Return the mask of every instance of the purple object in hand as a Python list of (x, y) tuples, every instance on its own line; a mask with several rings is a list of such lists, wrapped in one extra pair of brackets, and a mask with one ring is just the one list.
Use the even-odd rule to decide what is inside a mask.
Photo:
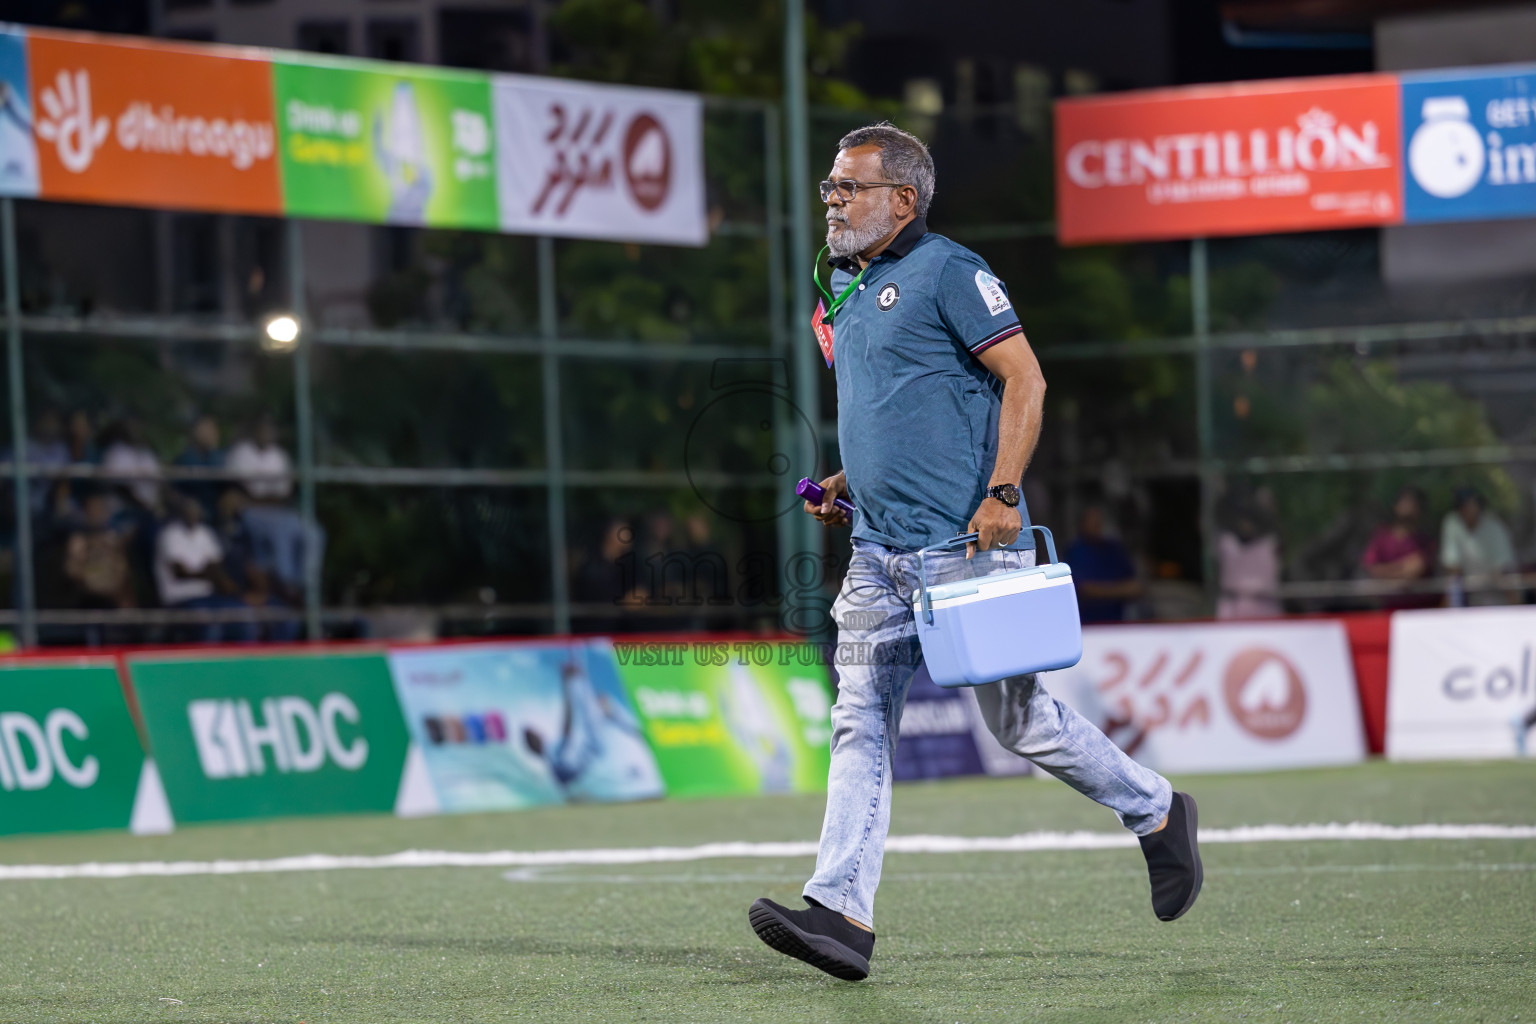
[[(813, 505), (820, 505), (824, 503), (825, 497), (825, 491), (823, 487), (809, 478), (802, 478), (796, 486), (795, 493)], [(857, 510), (854, 504), (843, 497), (838, 497), (834, 502), (834, 506), (851, 518)]]

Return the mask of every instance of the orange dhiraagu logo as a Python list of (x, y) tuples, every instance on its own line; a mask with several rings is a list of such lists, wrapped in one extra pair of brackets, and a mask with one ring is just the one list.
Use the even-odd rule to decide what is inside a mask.
[(1400, 223), (1403, 218), (1399, 84), (1390, 74), (1156, 90), (1060, 102), (1056, 109), (1056, 167), (1059, 238), (1069, 244), (1329, 229)]
[(1223, 679), (1223, 692), (1227, 708), (1242, 729), (1262, 739), (1280, 741), (1298, 730), (1305, 718), (1307, 702), (1306, 690), (1297, 671), (1291, 663), (1279, 653), (1266, 648), (1249, 648), (1236, 654), (1227, 665)]
[(275, 140), (270, 64), (259, 57), (208, 54), (177, 46), (95, 42), (71, 36), (30, 32), (28, 40), (42, 198), (243, 213), (281, 215), (282, 203)]

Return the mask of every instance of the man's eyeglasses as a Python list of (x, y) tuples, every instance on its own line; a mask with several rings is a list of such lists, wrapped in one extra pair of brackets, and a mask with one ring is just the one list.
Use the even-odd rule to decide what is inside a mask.
[(851, 179), (845, 179), (836, 182), (828, 180), (820, 182), (819, 190), (822, 203), (830, 202), (835, 192), (842, 202), (852, 202), (860, 188), (904, 187), (905, 183), (882, 181), (859, 181)]

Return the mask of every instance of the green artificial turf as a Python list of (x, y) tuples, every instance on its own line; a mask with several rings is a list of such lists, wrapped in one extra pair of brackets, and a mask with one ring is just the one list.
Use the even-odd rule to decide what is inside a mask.
[[(1536, 840), (1210, 844), (1204, 894), (1186, 919), (1164, 926), (1151, 917), (1142, 862), (1135, 849), (1038, 854), (890, 855), (879, 899), (874, 974), (862, 984), (839, 982), (761, 947), (746, 925), (746, 906), (760, 894), (793, 903), (810, 858), (527, 870), (443, 868), (127, 879), (0, 882), (0, 1021), (805, 1021), (1498, 1021), (1536, 1018)], [(27, 863), (395, 852), (402, 849), (543, 849), (815, 838), (823, 800), (799, 796), (573, 808), (415, 820), (332, 818), (193, 828), (154, 839), (96, 834), (0, 840), (0, 862)], [(1200, 800), (1202, 826), (1348, 821), (1536, 824), (1536, 764), (1374, 765), (1352, 769), (1177, 779)], [(976, 779), (897, 787), (894, 832), (1000, 836), (1035, 829), (1114, 829), (1113, 816), (1052, 781)]]

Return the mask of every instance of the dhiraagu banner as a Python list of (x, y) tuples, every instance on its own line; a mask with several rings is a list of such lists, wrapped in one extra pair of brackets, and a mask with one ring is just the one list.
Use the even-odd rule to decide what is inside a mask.
[(671, 797), (763, 792), (812, 792), (825, 790), (829, 765), (831, 689), (825, 667), (816, 660), (814, 648), (801, 644), (758, 641), (615, 642), (614, 655)]
[[(153, 764), (146, 760), (112, 660), (99, 658), (0, 665), (0, 834), (49, 832), (86, 829), (128, 829), (135, 816), (136, 795), (143, 789), (148, 803), (164, 808)], [(163, 813), (154, 816), (159, 824), (139, 831), (168, 831), (170, 823)]]
[(355, 220), (377, 223), (499, 230), (490, 83), (486, 76), (402, 64), (345, 62), (317, 58), (303, 62), (281, 58), (272, 65), (285, 212), (288, 216)]

